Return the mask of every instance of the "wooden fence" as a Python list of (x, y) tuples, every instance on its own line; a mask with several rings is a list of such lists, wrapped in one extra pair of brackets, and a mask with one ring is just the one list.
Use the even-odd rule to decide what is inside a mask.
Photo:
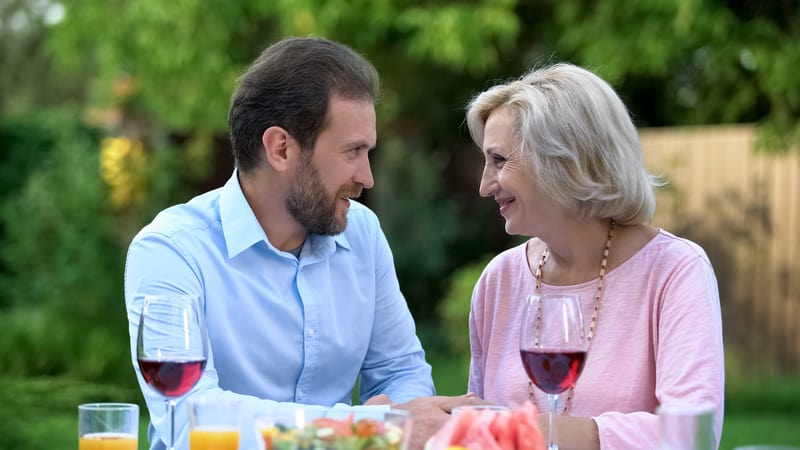
[(761, 371), (768, 370), (790, 373), (800, 372), (800, 152), (795, 151), (782, 155), (769, 155), (755, 150), (756, 131), (751, 125), (686, 128), (640, 129), (646, 164), (651, 172), (662, 175), (669, 183), (657, 193), (658, 204), (654, 224), (696, 241), (705, 248), (715, 268), (720, 286), (727, 357), (742, 368)]

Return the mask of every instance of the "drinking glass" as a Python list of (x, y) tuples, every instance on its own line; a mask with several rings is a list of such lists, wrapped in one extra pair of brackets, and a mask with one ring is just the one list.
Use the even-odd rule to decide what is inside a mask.
[(548, 450), (558, 450), (557, 437), (554, 421), (557, 409), (559, 395), (573, 387), (580, 375), (584, 365), (588, 346), (584, 331), (584, 323), (579, 296), (570, 294), (558, 295), (530, 295), (527, 299), (520, 329), (520, 357), (528, 376), (534, 385), (547, 394), (548, 404)]
[(712, 407), (690, 406), (672, 405), (670, 406), (660, 406), (656, 409), (659, 420), (659, 450), (710, 450), (714, 449), (713, 440), (713, 411)]
[(190, 398), (188, 409), (189, 423), (190, 427), (189, 442), (189, 450), (238, 450), (240, 438), (240, 425), (239, 418), (240, 402), (234, 399), (209, 397)]
[(78, 405), (78, 422), (79, 450), (136, 450), (138, 446), (138, 432), (139, 408), (137, 404), (121, 403), (91, 403)]
[(207, 358), (207, 332), (198, 296), (174, 294), (172, 295), (145, 296), (138, 329), (137, 360), (143, 377), (147, 384), (164, 397), (170, 426), (168, 449), (174, 450), (174, 423), (176, 400), (191, 390), (199, 380), (205, 367)]

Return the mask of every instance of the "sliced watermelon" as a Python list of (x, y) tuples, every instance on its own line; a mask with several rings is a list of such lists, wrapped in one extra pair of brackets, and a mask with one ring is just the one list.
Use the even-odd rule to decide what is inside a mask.
[(469, 449), (470, 450), (501, 450), (500, 446), (497, 443), (487, 427), (483, 426), (474, 426), (470, 428), (469, 432), (460, 445)]
[(545, 445), (541, 432), (538, 425), (538, 415), (535, 407), (531, 402), (527, 402), (512, 412), (516, 430), (517, 444), (517, 450), (545, 450)]
[(538, 414), (535, 406), (531, 402), (527, 402), (516, 409), (499, 412), (483, 410), (483, 411), (465, 409), (456, 416), (451, 417), (445, 424), (428, 442), (425, 446), (426, 450), (444, 450), (452, 446), (459, 446), (471, 450), (545, 450), (545, 443), (538, 425)]
[(516, 434), (512, 424), (512, 411), (506, 411), (496, 415), (495, 419), (492, 424), (493, 435), (499, 447), (503, 450), (516, 450), (517, 444)]

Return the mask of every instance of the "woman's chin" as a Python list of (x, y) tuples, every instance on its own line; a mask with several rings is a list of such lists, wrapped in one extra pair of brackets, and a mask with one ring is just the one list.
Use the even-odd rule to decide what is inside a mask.
[(508, 220), (506, 220), (505, 226), (505, 230), (507, 234), (512, 235), (517, 235), (521, 234), (520, 230), (516, 227), (514, 223)]

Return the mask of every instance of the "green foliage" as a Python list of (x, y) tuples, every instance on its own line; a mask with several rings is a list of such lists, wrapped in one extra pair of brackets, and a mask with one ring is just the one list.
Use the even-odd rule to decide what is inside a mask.
[(468, 322), (473, 290), (481, 274), (492, 257), (487, 257), (456, 270), (451, 277), (449, 287), (438, 309), (440, 320), (445, 331), (449, 351), (455, 354), (469, 353), (470, 348), (468, 328)]
[[(116, 3), (105, 0), (71, 0), (63, 2), (67, 11), (65, 20), (57, 26), (50, 41), (51, 51), (63, 68), (77, 68), (88, 63), (98, 66), (98, 78), (91, 80), (94, 103), (105, 107), (115, 103), (114, 83), (122, 77), (132, 76), (137, 87), (129, 105), (150, 119), (172, 129), (189, 130), (197, 127), (224, 130), (229, 99), (236, 79), (268, 43), (287, 35), (321, 35), (351, 44), (378, 62), (403, 57), (412, 61), (438, 64), (458, 70), (484, 70), (498, 60), (497, 46), (509, 46), (516, 35), (518, 24), (513, 12), (513, 2), (484, 1), (478, 4), (455, 2), (444, 7), (431, 0), (411, 7), (400, 1), (358, 1), (280, 0), (268, 2), (232, 1), (227, 0), (167, 2), (156, 0)], [(399, 77), (405, 74), (382, 72), (389, 77)]]
[(106, 187), (100, 178), (98, 168), (99, 141), (96, 134), (70, 121), (61, 121), (59, 127), (49, 130), (53, 137), (51, 153), (30, 174), (23, 187), (5, 201), (0, 212), (5, 228), (4, 242), (0, 250), (0, 258), (6, 270), (2, 275), (0, 294), (7, 308), (0, 317), (0, 325), (5, 331), (0, 346), (0, 367), (4, 373), (39, 373), (43, 374), (74, 373), (93, 379), (130, 375), (126, 325), (121, 287), (124, 249), (115, 238), (113, 220), (110, 214)]
[(113, 207), (108, 186), (100, 175), (100, 134), (79, 124), (75, 114), (68, 111), (56, 111), (33, 116), (26, 121), (21, 119), (0, 123), (0, 130), (16, 130), (3, 134), (11, 144), (2, 168), (10, 173), (18, 173), (0, 207), (0, 216), (4, 225), (0, 253), (0, 326), (4, 331), (0, 344), (0, 374), (67, 374), (86, 380), (133, 381), (122, 285), (125, 254), (130, 239), (154, 214), (176, 198), (186, 199), (186, 179), (181, 177), (175, 149), (168, 146), (153, 152), (141, 174), (146, 201), (133, 203), (123, 210)]
[(418, 60), (428, 59), (437, 64), (482, 72), (498, 63), (498, 54), (494, 47), (485, 45), (492, 42), (502, 48), (512, 43), (518, 32), (519, 25), (516, 17), (507, 9), (514, 4), (510, 1), (493, 3), (485, 2), (479, 5), (456, 3), (433, 8), (413, 7), (401, 13), (397, 19), (398, 28), (402, 31), (410, 32), (411, 36), (407, 45), (409, 55)]
[(68, 114), (40, 113), (10, 118), (0, 123), (0, 148), (4, 149), (0, 155), (0, 198), (4, 198), (19, 189), (26, 182), (28, 175), (44, 161), (48, 156), (56, 137), (53, 131), (58, 129), (64, 122), (69, 121)]
[(747, 122), (762, 121), (762, 141), (774, 150), (786, 149), (800, 142), (800, 81), (791, 70), (800, 63), (800, 30), (794, 25), (800, 17), (800, 9), (796, 3), (762, 2), (754, 0), (719, 2), (691, 0), (671, 0), (627, 3), (623, 8), (617, 0), (568, 0), (555, 3), (553, 12), (559, 34), (556, 41), (559, 56), (595, 69), (621, 91), (636, 114), (638, 126)]
[[(4, 387), (0, 395), (0, 402), (3, 406), (0, 410), (0, 448), (7, 449), (42, 450), (77, 448), (78, 405), (83, 403), (98, 402), (115, 402), (138, 403), (141, 410), (146, 411), (137, 387), (121, 383), (109, 384), (96, 384), (76, 381), (68, 378), (41, 377), (28, 379), (2, 376), (0, 380)], [(140, 434), (140, 442), (146, 439), (144, 434)], [(146, 416), (140, 418), (140, 422), (147, 420)]]
[(19, 115), (29, 113), (40, 107), (55, 104), (64, 105), (73, 101), (82, 94), (85, 68), (73, 72), (69, 75), (53, 70), (52, 58), (44, 52), (49, 35), (49, 26), (55, 7), (50, 1), (5, 0), (0, 2), (0, 94), (0, 115)]
[(413, 310), (424, 315), (431, 306), (427, 301), (436, 290), (436, 282), (444, 277), (449, 267), (446, 248), (457, 238), (459, 230), (456, 221), (456, 207), (453, 201), (444, 196), (436, 174), (442, 170), (441, 163), (434, 155), (421, 151), (418, 145), (414, 151), (407, 148), (408, 142), (393, 140), (382, 145), (380, 151), (381, 164), (376, 168), (375, 178), (379, 181), (369, 196), (390, 240), (394, 244), (393, 249), (396, 268), (401, 278), (407, 281), (401, 286)]

